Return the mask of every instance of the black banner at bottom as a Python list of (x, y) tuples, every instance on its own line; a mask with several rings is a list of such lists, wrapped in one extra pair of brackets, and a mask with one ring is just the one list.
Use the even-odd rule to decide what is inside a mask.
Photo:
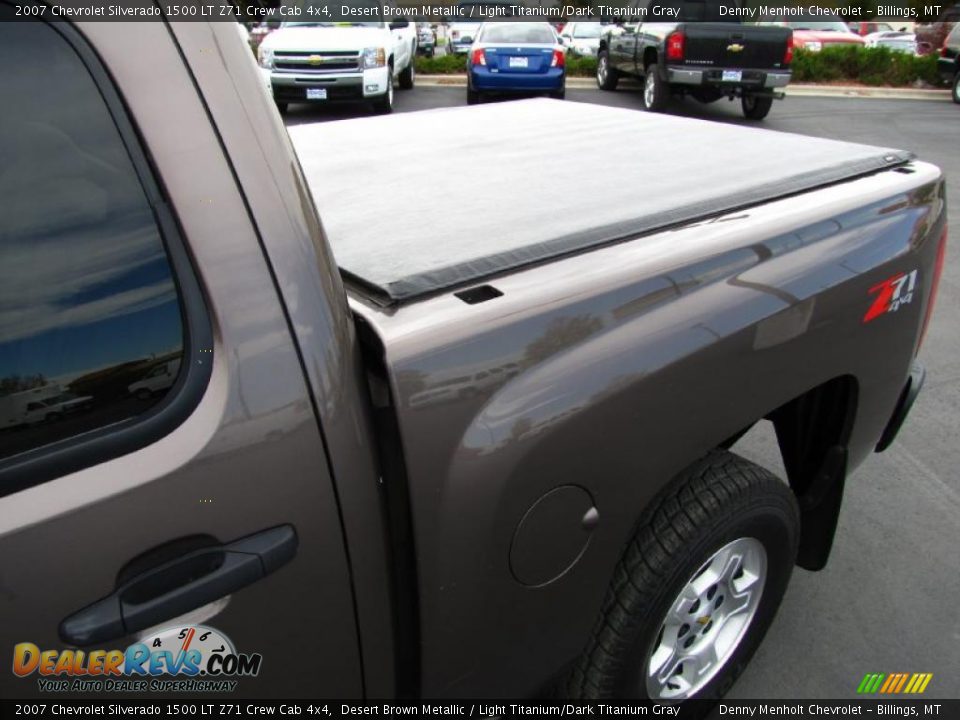
[(140, 717), (144, 716), (197, 718), (254, 717), (342, 718), (361, 716), (371, 717), (464, 718), (598, 717), (701, 718), (832, 718), (843, 717), (890, 718), (913, 717), (954, 719), (960, 717), (960, 700), (879, 700), (875, 699), (799, 701), (696, 701), (674, 704), (643, 701), (538, 701), (523, 702), (512, 700), (402, 701), (308, 700), (243, 700), (232, 698), (227, 701), (193, 698), (172, 700), (82, 699), (0, 700), (0, 716), (5, 718), (84, 717)]

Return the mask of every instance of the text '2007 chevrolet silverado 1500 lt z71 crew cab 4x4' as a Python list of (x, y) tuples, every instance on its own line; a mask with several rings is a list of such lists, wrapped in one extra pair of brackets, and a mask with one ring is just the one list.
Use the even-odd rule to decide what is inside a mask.
[(268, 35), (258, 47), (258, 59), (266, 82), (280, 111), (285, 112), (290, 104), (370, 101), (377, 111), (388, 114), (393, 108), (394, 83), (398, 82), (401, 89), (412, 89), (415, 81), (416, 27), (405, 19), (390, 22), (378, 21), (343, 22), (299, 21), (284, 22), (281, 28)]
[[(0, 217), (0, 287), (5, 305), (0, 351), (4, 392), (58, 382), (93, 405), (59, 423), (0, 431), (0, 555), (4, 556), (0, 646), (14, 649), (13, 671), (0, 675), (3, 696), (33, 696), (55, 656), (74, 662), (133, 647), (117, 674), (196, 637), (198, 658), (226, 637), (263, 660), (233, 677), (245, 697), (533, 697), (551, 687), (568, 697), (712, 698), (724, 693), (756, 649), (774, 616), (795, 564), (815, 570), (826, 564), (846, 481), (857, 464), (892, 441), (923, 379), (915, 360), (933, 303), (947, 232), (942, 172), (902, 151), (546, 99), (300, 126), (287, 134), (235, 29), (222, 23), (18, 23), (0, 23), (1, 89), (7, 108), (0, 118), (0, 185), (10, 202)], [(765, 417), (776, 426), (788, 482), (730, 452), (736, 438)], [(453, 237), (427, 231), (396, 186), (423, 187), (460, 232)], [(607, 164), (577, 195), (563, 192), (583, 174), (555, 152), (560, 141)], [(537, 196), (565, 193), (569, 212), (503, 194), (527, 177), (538, 168)], [(179, 359), (176, 382), (144, 399), (129, 395), (130, 384)], [(429, 170), (454, 154), (483, 182), (444, 184)], [(497, 130), (497, 153), (482, 141)]]
[(710, 0), (637, 0), (630, 6), (631, 16), (608, 28), (601, 38), (598, 57), (597, 82), (602, 90), (614, 90), (621, 76), (633, 76), (641, 79), (643, 105), (649, 111), (665, 110), (671, 95), (688, 95), (707, 104), (725, 97), (740, 97), (744, 115), (750, 119), (761, 120), (769, 113), (773, 100), (782, 96), (782, 90), (790, 81), (793, 49), (791, 29), (787, 28), (744, 25), (730, 18), (730, 5)]

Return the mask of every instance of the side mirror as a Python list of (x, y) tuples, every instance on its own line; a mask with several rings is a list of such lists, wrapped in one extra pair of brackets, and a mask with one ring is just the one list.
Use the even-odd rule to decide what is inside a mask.
[(389, 23), (389, 27), (391, 30), (405, 28), (409, 26), (409, 20), (394, 20)]

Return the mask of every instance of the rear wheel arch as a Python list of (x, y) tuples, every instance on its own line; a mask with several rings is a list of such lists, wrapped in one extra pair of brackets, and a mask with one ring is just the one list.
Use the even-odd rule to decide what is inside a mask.
[[(787, 475), (786, 479), (797, 498), (801, 511), (801, 536), (797, 564), (808, 570), (820, 570), (825, 566), (831, 549), (842, 499), (848, 464), (848, 447), (858, 404), (859, 385), (855, 377), (843, 374), (810, 389), (768, 413), (764, 418), (772, 422), (776, 435), (778, 449)], [(718, 446), (727, 450), (751, 429), (752, 425), (736, 433)]]
[(643, 57), (643, 65), (644, 73), (652, 65), (656, 64), (658, 61), (658, 54), (656, 49), (652, 47), (649, 47), (644, 50)]

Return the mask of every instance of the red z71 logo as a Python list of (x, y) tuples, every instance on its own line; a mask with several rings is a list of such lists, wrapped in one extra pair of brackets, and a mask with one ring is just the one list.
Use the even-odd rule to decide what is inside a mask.
[(917, 279), (917, 269), (909, 273), (901, 273), (871, 288), (868, 293), (877, 295), (873, 303), (863, 318), (864, 323), (875, 319), (884, 313), (895, 312), (902, 306), (911, 302)]

